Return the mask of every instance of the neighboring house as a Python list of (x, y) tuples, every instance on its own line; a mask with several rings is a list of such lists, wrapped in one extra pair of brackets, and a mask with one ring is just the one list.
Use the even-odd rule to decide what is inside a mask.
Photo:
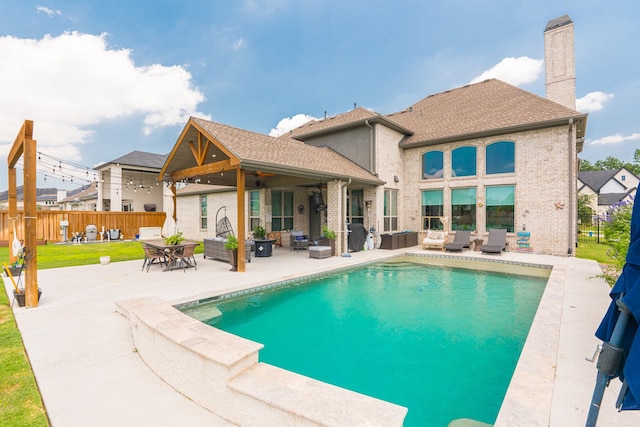
[[(472, 230), (475, 237), (485, 238), (490, 228), (507, 228), (510, 248), (517, 248), (516, 232), (525, 229), (531, 232), (531, 246), (535, 252), (572, 256), (576, 243), (577, 215), (577, 158), (584, 141), (587, 116), (575, 110), (575, 76), (573, 52), (573, 22), (565, 16), (549, 22), (544, 34), (547, 71), (547, 99), (494, 79), (431, 95), (396, 113), (384, 115), (362, 108), (306, 124), (278, 138), (271, 137), (197, 118), (190, 118), (162, 167), (161, 176), (164, 181), (191, 183), (189, 189), (179, 190), (177, 204), (178, 227), (186, 236), (197, 238), (215, 235), (215, 213), (226, 205), (227, 215), (238, 235), (245, 236), (258, 223), (270, 231), (302, 230), (313, 238), (319, 236), (322, 224), (338, 232), (337, 253), (346, 251), (346, 223), (361, 223), (368, 229), (374, 226), (378, 233), (445, 228), (450, 234), (460, 230)], [(213, 191), (202, 184), (228, 186), (225, 192)], [(243, 197), (237, 198), (236, 187), (241, 189)]]
[(97, 189), (96, 200), (96, 211), (122, 211), (127, 212), (134, 211), (138, 212), (145, 211), (163, 211), (163, 186), (157, 180), (158, 175), (166, 159), (166, 155), (138, 151), (134, 151), (108, 162), (99, 165), (94, 169), (100, 172), (100, 182)]
[(91, 183), (68, 193), (68, 196), (58, 202), (58, 208), (61, 210), (88, 211), (97, 211), (97, 183)]
[[(37, 209), (46, 210), (58, 209), (58, 203), (62, 198), (66, 196), (66, 192), (62, 192), (55, 188), (38, 188), (36, 191), (36, 203)], [(0, 193), (0, 210), (8, 210), (8, 190)], [(16, 197), (17, 199), (17, 209), (23, 209), (23, 186), (18, 186), (16, 189), (17, 193)]]
[(622, 201), (629, 200), (634, 196), (640, 182), (640, 178), (635, 175), (626, 168), (622, 168), (618, 170), (584, 171), (578, 173), (578, 195), (588, 195), (590, 198), (590, 206), (595, 214), (599, 215), (604, 213), (613, 205)]

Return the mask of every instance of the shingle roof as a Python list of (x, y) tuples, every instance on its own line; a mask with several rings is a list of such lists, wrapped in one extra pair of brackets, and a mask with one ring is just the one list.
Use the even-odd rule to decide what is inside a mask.
[[(221, 124), (198, 118), (191, 118), (190, 121), (199, 126), (210, 138), (219, 142), (247, 168), (266, 171), (277, 171), (283, 173), (322, 177), (352, 178), (360, 181), (379, 184), (383, 183), (378, 178), (355, 163), (326, 147), (315, 147), (287, 138), (277, 138)], [(167, 168), (166, 173), (194, 166), (191, 150), (184, 142), (181, 147), (174, 148), (174, 159), (170, 159), (171, 165)]]
[(525, 128), (545, 127), (556, 121), (560, 123), (576, 117), (587, 119), (585, 115), (496, 79), (492, 79), (451, 90), (426, 97), (402, 112), (391, 114), (386, 117), (413, 131), (413, 135), (405, 139), (400, 145), (404, 147), (445, 141), (475, 136), (521, 130)]
[(311, 120), (281, 137), (288, 137), (303, 140), (308, 137), (327, 131), (327, 130), (336, 131), (344, 128), (362, 124), (366, 121), (375, 122), (383, 122), (389, 127), (394, 128), (408, 135), (412, 133), (410, 130), (403, 128), (396, 123), (384, 116), (371, 110), (361, 107), (356, 108), (356, 109), (334, 116), (319, 120)]
[(619, 170), (599, 170), (597, 171), (582, 171), (578, 173), (578, 179), (581, 181), (595, 192), (599, 193), (600, 189), (608, 182), (615, 177)]
[(625, 199), (633, 190), (633, 189), (625, 193), (614, 193), (598, 194), (598, 205), (610, 206), (619, 202)]
[(167, 157), (167, 154), (159, 154), (140, 151), (132, 151), (132, 152), (100, 165), (95, 169), (99, 170), (110, 164), (117, 164), (130, 166), (152, 168), (157, 169), (161, 169)]
[(60, 201), (60, 203), (69, 202), (77, 200), (86, 200), (93, 199), (97, 197), (97, 184), (95, 183), (88, 184), (90, 185), (80, 187), (72, 192), (68, 193), (67, 197)]

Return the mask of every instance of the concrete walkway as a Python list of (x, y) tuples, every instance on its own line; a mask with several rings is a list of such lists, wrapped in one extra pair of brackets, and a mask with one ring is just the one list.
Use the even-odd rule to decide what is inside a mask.
[[(32, 309), (13, 307), (16, 318), (51, 421), (53, 426), (227, 426), (231, 424), (197, 405), (172, 389), (144, 364), (135, 352), (128, 320), (115, 311), (116, 301), (152, 296), (174, 303), (183, 302), (290, 278), (386, 257), (405, 252), (379, 250), (356, 253), (349, 257), (334, 257), (327, 259), (309, 259), (306, 251), (292, 252), (285, 248), (275, 248), (273, 257), (252, 259), (245, 273), (230, 273), (228, 264), (196, 256), (199, 270), (163, 272), (156, 265), (147, 273), (140, 271), (142, 261), (135, 261), (87, 266), (38, 271), (38, 283), (43, 292), (39, 307)], [(596, 367), (583, 359), (592, 355), (598, 342), (593, 334), (609, 303), (608, 287), (602, 280), (591, 278), (600, 272), (596, 263), (579, 259), (512, 253), (497, 258), (466, 250), (461, 256), (502, 261), (529, 262), (554, 266), (554, 286), (548, 286), (497, 423), (504, 425), (548, 425), (561, 427), (584, 425), (595, 383)], [(619, 382), (615, 381), (606, 391), (598, 426), (640, 426), (640, 412), (617, 412), (614, 407)], [(537, 393), (535, 374), (539, 372), (542, 384), (550, 376), (549, 392)], [(406, 252), (435, 255), (443, 254), (436, 251), (423, 251), (415, 247)], [(5, 280), (5, 288), (10, 295), (12, 286), (9, 280)], [(551, 321), (544, 325), (546, 319), (558, 318), (558, 324)], [(506, 265), (516, 273), (517, 265)], [(519, 407), (522, 398), (529, 402)], [(556, 331), (549, 337), (549, 329)], [(549, 367), (549, 354), (553, 359)]]

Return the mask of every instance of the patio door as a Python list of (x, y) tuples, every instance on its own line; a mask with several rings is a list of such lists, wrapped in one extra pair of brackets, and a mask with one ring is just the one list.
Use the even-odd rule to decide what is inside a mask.
[(315, 206), (315, 200), (313, 196), (310, 196), (308, 205), (309, 219), (309, 236), (312, 241), (318, 239), (321, 235), (321, 212), (318, 212)]

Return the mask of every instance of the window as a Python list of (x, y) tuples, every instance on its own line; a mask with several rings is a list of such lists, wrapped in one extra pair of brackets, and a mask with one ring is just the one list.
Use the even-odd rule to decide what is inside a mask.
[(452, 177), (475, 176), (476, 174), (476, 147), (470, 146), (465, 146), (454, 149), (452, 152)]
[(200, 228), (203, 229), (207, 229), (207, 195), (201, 195), (200, 198)]
[(347, 201), (348, 221), (351, 223), (355, 223), (364, 224), (363, 207), (364, 204), (363, 199), (363, 190), (351, 190), (349, 193), (349, 197)]
[(272, 231), (278, 231), (289, 230), (293, 229), (293, 192), (285, 191), (272, 191)]
[(422, 159), (422, 179), (428, 179), (443, 178), (443, 151), (430, 151), (423, 154)]
[(508, 185), (506, 186), (496, 186), (486, 187), (486, 229), (496, 228), (507, 229), (508, 232), (514, 232), (514, 186)]
[(451, 229), (454, 230), (476, 230), (476, 188), (463, 188), (461, 189), (455, 189), (451, 190), (452, 208)]
[(501, 141), (490, 144), (486, 148), (486, 173), (489, 174), (514, 173), (515, 160), (514, 153), (515, 143), (508, 141)]
[(621, 181), (624, 181), (622, 182), (626, 181), (626, 175), (622, 175), (621, 177)]
[(250, 191), (249, 195), (250, 199), (249, 201), (250, 207), (249, 218), (250, 216), (250, 230), (253, 230), (255, 227), (260, 225), (260, 191)]
[(444, 228), (440, 218), (443, 216), (443, 190), (426, 190), (421, 193), (422, 230), (443, 230)]
[(384, 194), (384, 231), (392, 231), (397, 230), (398, 226), (398, 211), (397, 207), (398, 197), (398, 190), (389, 189), (385, 189)]

